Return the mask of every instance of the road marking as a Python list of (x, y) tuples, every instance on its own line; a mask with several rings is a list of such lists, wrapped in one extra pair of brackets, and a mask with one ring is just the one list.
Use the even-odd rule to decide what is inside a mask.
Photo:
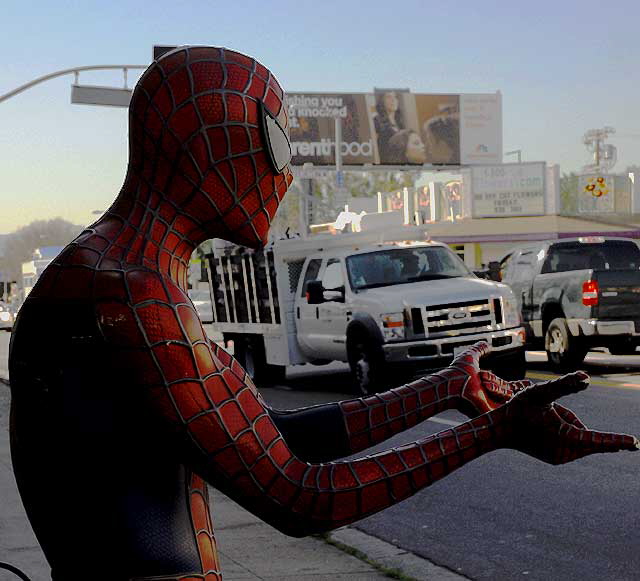
[(444, 419), (442, 418), (433, 417), (428, 419), (428, 421), (446, 425), (451, 426), (457, 426), (461, 424), (462, 422)]
[[(602, 386), (603, 387), (640, 390), (640, 384), (625, 382), (602, 379), (597, 376), (591, 376), (591, 380), (592, 385)], [(547, 380), (556, 379), (560, 377), (559, 375), (549, 373), (531, 372), (527, 372), (527, 378), (532, 379)]]

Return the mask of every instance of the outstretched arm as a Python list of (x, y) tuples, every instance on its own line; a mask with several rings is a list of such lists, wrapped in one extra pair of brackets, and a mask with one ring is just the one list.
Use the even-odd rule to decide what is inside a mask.
[[(488, 343), (478, 343), (456, 358), (449, 367), (408, 384), (372, 396), (313, 406), (287, 411), (274, 410), (265, 404), (268, 413), (287, 443), (299, 458), (314, 462), (326, 462), (347, 456), (369, 448), (445, 410), (455, 409), (472, 418), (491, 410), (506, 402), (519, 390), (531, 384), (531, 382), (505, 382), (489, 372), (481, 370), (479, 365), (481, 357), (489, 352)], [(231, 357), (223, 348), (211, 341), (212, 350), (225, 364), (229, 364)], [(311, 433), (315, 435), (312, 439), (306, 436)]]
[[(260, 395), (234, 359), (225, 364), (215, 356), (205, 339), (194, 334), (187, 343), (172, 341), (161, 346), (163, 356), (157, 359), (161, 376), (175, 378), (153, 393), (152, 404), (183, 437), (185, 459), (201, 476), (270, 524), (289, 534), (303, 535), (330, 529), (350, 523), (392, 505), (445, 476), (472, 459), (497, 448), (511, 446), (515, 432), (509, 428), (520, 412), (505, 413), (504, 406), (458, 426), (409, 445), (357, 460), (315, 464), (303, 461), (295, 455), (271, 419)], [(628, 441), (604, 441), (592, 443), (594, 452), (620, 450)], [(196, 314), (181, 310), (180, 315), (186, 319)], [(183, 328), (192, 330), (196, 327), (183, 320)], [(534, 390), (543, 389), (535, 386), (526, 390)]]
[(498, 423), (504, 422), (507, 427), (506, 447), (517, 450), (550, 464), (563, 464), (596, 453), (623, 450), (636, 451), (640, 449), (640, 442), (634, 436), (589, 430), (571, 410), (553, 402), (560, 397), (586, 389), (589, 384), (589, 377), (585, 372), (579, 371), (560, 378), (523, 389), (506, 404), (493, 412)]

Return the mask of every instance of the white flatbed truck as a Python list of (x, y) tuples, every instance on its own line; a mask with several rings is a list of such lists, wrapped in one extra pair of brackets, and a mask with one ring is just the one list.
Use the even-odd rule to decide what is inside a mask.
[(391, 370), (395, 378), (424, 369), (446, 367), (460, 350), (480, 340), (486, 340), (493, 348), (486, 365), (506, 379), (520, 379), (525, 375), (524, 333), (515, 297), (508, 286), (476, 277), (447, 245), (428, 240), (426, 226), (404, 226), (345, 234), (326, 234), (275, 241), (259, 252), (216, 239), (207, 258), (207, 270), (213, 309), (213, 326), (226, 342), (234, 341), (234, 354), (256, 381), (277, 382), (284, 380), (286, 366), (306, 364), (320, 365), (335, 361), (348, 361), (358, 393), (370, 393), (390, 385)]

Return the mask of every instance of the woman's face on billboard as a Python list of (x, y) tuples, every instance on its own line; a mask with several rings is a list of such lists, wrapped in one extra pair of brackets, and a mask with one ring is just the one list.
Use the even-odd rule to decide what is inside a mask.
[(419, 135), (415, 132), (411, 132), (407, 141), (406, 154), (407, 161), (410, 163), (416, 163), (423, 164), (426, 160), (426, 156), (425, 147)]
[(393, 92), (388, 92), (384, 94), (383, 100), (384, 108), (387, 113), (394, 113), (398, 108), (398, 100), (396, 94)]

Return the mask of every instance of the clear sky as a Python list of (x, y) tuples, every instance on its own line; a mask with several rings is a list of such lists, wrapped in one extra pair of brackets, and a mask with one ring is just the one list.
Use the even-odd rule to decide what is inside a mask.
[[(219, 2), (215, 0), (201, 1), (24, 1), (4, 0), (2, 10), (0, 94), (50, 72), (75, 66), (101, 64), (149, 64), (153, 44), (207, 44), (230, 47), (255, 57), (274, 71), (286, 91), (370, 92), (374, 87), (408, 87), (414, 92), (503, 92), (504, 150), (522, 149), (524, 160), (559, 163), (563, 172), (577, 170), (590, 160), (580, 138), (587, 129), (611, 125), (618, 131), (610, 141), (619, 148), (618, 172), (640, 161), (640, 1), (623, 0), (607, 3), (591, 0), (564, 0), (528, 2), (485, 1), (389, 1), (309, 0)], [(93, 210), (103, 210), (110, 204), (121, 186), (126, 164), (127, 110), (69, 104), (71, 75), (41, 85), (0, 104), (0, 233), (10, 232), (35, 219), (61, 217), (79, 224), (89, 223)], [(81, 84), (121, 86), (121, 73), (87, 73), (80, 76)]]

